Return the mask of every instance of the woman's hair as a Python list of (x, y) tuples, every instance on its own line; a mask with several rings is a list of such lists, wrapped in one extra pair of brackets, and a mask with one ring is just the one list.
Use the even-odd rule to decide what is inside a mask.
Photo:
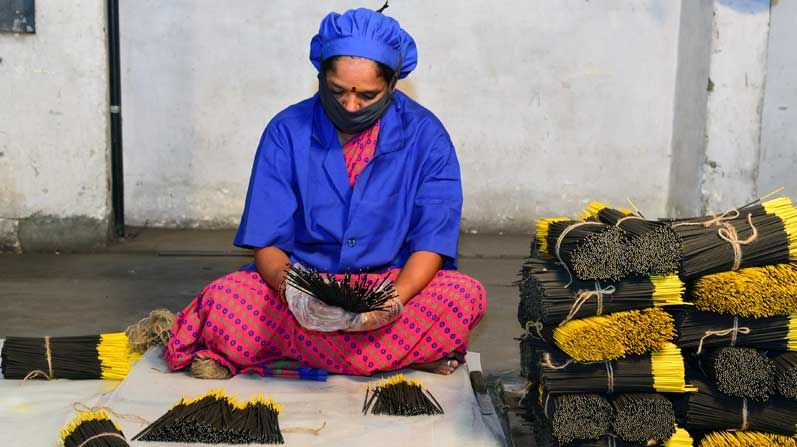
[[(395, 71), (388, 66), (378, 61), (374, 61), (377, 66), (377, 72), (378, 76), (384, 79), (388, 83), (392, 80), (395, 75)], [(321, 73), (327, 74), (330, 70), (334, 70), (335, 64), (339, 58), (343, 56), (333, 56), (322, 61), (321, 66)]]

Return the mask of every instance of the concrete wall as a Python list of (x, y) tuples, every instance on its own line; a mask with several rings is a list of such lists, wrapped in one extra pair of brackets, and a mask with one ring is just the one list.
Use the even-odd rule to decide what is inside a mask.
[[(681, 2), (662, 0), (547, 1), (543, 0), (432, 2), (414, 0), (397, 2), (388, 9), (417, 40), (420, 56), (419, 67), (400, 87), (436, 113), (451, 132), (462, 164), (465, 195), (463, 226), (466, 230), (529, 231), (531, 219), (542, 214), (574, 213), (590, 198), (624, 204), (627, 195), (650, 214), (663, 214), (667, 208)], [(254, 150), (265, 123), (282, 108), (311, 95), (315, 89), (315, 72), (308, 60), (308, 44), (325, 12), (361, 5), (345, 1), (237, 1), (234, 6), (209, 0), (165, 2), (145, 0), (122, 3), (123, 88), (127, 221), (132, 225), (234, 227), (239, 219)]]
[(761, 134), (760, 168), (758, 172), (757, 184), (759, 193), (765, 193), (781, 186), (793, 193), (797, 193), (797, 54), (794, 47), (797, 40), (797, 1), (780, 1), (772, 8), (769, 38), (769, 52)]
[(36, 34), (0, 34), (0, 250), (85, 248), (104, 243), (107, 237), (109, 209), (109, 153), (107, 125), (107, 61), (105, 25), (105, 2), (100, 0), (69, 1), (41, 0), (36, 3)]

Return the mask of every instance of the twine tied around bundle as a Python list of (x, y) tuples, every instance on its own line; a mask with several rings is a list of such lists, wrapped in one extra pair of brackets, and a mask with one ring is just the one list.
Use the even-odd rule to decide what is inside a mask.
[(117, 433), (109, 432), (97, 434), (85, 440), (76, 447), (84, 447), (89, 445), (93, 441), (100, 438), (109, 437), (113, 437), (118, 438), (126, 442), (127, 442), (125, 437)]
[(702, 226), (706, 228), (716, 225), (720, 225), (724, 223), (729, 220), (737, 219), (741, 214), (738, 209), (732, 209), (720, 214), (713, 214), (711, 219), (704, 221), (700, 221), (696, 222), (692, 221), (681, 222), (672, 225), (673, 228), (683, 226)]
[(543, 361), (541, 362), (541, 366), (551, 369), (558, 370), (564, 369), (570, 365), (574, 361), (571, 359), (567, 360), (566, 362), (560, 365), (553, 364), (550, 353), (546, 352), (543, 355)]
[(615, 227), (621, 228), (620, 227), (621, 223), (625, 221), (626, 220), (632, 219), (641, 220), (647, 220), (643, 218), (635, 215), (628, 215), (621, 218), (616, 222)]
[(607, 393), (611, 395), (614, 391), (614, 375), (613, 366), (611, 361), (605, 361), (605, 365), (607, 372)]
[(596, 315), (602, 315), (603, 311), (603, 301), (604, 295), (610, 295), (614, 294), (616, 290), (615, 286), (611, 285), (604, 287), (601, 286), (599, 281), (595, 281), (595, 290), (580, 290), (566, 318), (558, 325), (561, 326), (573, 319), (577, 314), (585, 302), (594, 297), (596, 298), (597, 304)]
[(560, 253), (561, 245), (566, 235), (571, 231), (576, 228), (587, 225), (605, 225), (601, 223), (589, 221), (575, 223), (569, 226), (564, 229), (557, 239), (555, 247), (555, 254), (560, 263), (564, 268), (569, 278), (569, 282), (563, 287), (565, 288), (569, 287), (574, 281), (573, 276), (569, 268), (566, 264), (562, 259)]
[(722, 227), (717, 232), (718, 236), (722, 239), (730, 243), (733, 249), (734, 255), (734, 260), (732, 270), (736, 271), (740, 268), (742, 260), (742, 245), (747, 245), (758, 239), (758, 231), (752, 221), (752, 215), (748, 213), (747, 218), (749, 224), (752, 229), (752, 234), (747, 239), (741, 240), (735, 227), (731, 224), (727, 222), (722, 223)]
[(735, 346), (738, 334), (748, 335), (751, 331), (749, 327), (739, 327), (738, 322), (738, 317), (734, 317), (734, 322), (733, 327), (723, 330), (713, 330), (705, 331), (704, 336), (700, 339), (697, 351), (697, 354), (701, 354), (703, 345), (705, 339), (711, 336), (718, 336), (723, 337), (731, 334), (731, 347)]
[(748, 400), (747, 398), (743, 398), (742, 415), (742, 425), (740, 431), (744, 431), (749, 429), (748, 412)]
[(44, 336), (45, 346), (45, 355), (47, 360), (49, 373), (41, 370), (35, 370), (31, 371), (23, 378), (23, 382), (24, 382), (30, 379), (34, 379), (39, 377), (43, 377), (49, 380), (55, 379), (53, 370), (52, 361), (52, 357), (50, 341), (51, 336)]
[(526, 334), (531, 336), (535, 336), (531, 331), (533, 328), (536, 332), (536, 337), (543, 341), (542, 328), (543, 330), (543, 323), (540, 321), (527, 321), (525, 325), (525, 330)]

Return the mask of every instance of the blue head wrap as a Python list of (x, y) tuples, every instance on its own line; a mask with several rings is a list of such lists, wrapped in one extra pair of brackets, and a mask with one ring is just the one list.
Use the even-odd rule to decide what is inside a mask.
[(318, 34), (313, 37), (310, 47), (310, 60), (319, 71), (322, 61), (334, 56), (357, 56), (380, 62), (396, 70), (400, 79), (405, 77), (417, 66), (417, 49), (413, 38), (392, 18), (375, 11), (363, 8), (346, 11), (344, 14), (330, 13), (322, 20)]

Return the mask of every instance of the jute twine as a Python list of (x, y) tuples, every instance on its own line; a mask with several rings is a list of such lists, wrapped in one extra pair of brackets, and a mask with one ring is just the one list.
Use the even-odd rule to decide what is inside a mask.
[(572, 320), (580, 310), (584, 303), (594, 297), (597, 299), (597, 306), (596, 315), (602, 315), (603, 311), (603, 303), (604, 295), (611, 295), (615, 293), (616, 289), (612, 284), (606, 287), (601, 287), (600, 282), (595, 281), (595, 290), (583, 290), (579, 291), (577, 297), (565, 319), (558, 325), (561, 326)]
[(739, 327), (738, 322), (738, 317), (734, 317), (733, 327), (723, 330), (713, 330), (705, 331), (704, 336), (700, 338), (697, 354), (701, 354), (703, 345), (705, 339), (711, 336), (718, 336), (723, 337), (731, 334), (731, 347), (735, 346), (737, 339), (738, 334), (748, 335), (751, 331), (749, 327)]
[(30, 379), (34, 379), (39, 377), (43, 377), (49, 380), (55, 379), (52, 363), (52, 357), (50, 341), (51, 336), (44, 336), (45, 344), (45, 355), (47, 360), (49, 373), (41, 370), (34, 370), (30, 372), (23, 378), (23, 382), (24, 382)]
[(171, 329), (174, 325), (176, 317), (173, 313), (166, 309), (157, 309), (150, 312), (148, 316), (140, 320), (136, 323), (127, 327), (125, 333), (128, 338), (128, 345), (133, 352), (143, 353), (152, 346), (157, 345), (165, 345), (171, 336)]

